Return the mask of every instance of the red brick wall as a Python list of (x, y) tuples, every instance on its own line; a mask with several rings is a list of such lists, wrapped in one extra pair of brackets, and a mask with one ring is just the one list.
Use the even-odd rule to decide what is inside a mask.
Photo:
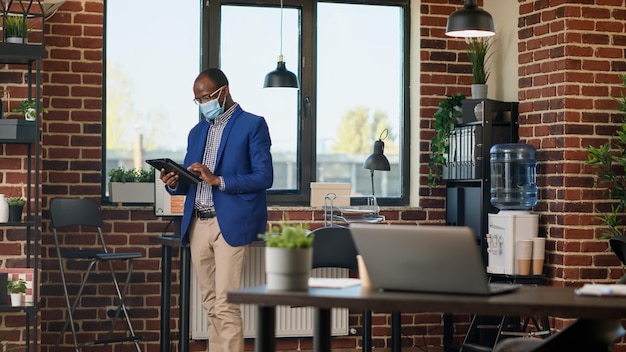
[(614, 281), (623, 275), (616, 256), (607, 251), (607, 242), (599, 239), (600, 230), (594, 212), (608, 207), (606, 190), (594, 186), (593, 171), (585, 163), (587, 156), (585, 148), (590, 145), (599, 146), (615, 129), (615, 123), (622, 120), (616, 113), (617, 103), (610, 97), (619, 97), (622, 93), (619, 75), (626, 70), (626, 63), (624, 59), (626, 14), (623, 0), (585, 2), (581, 4), (565, 4), (561, 1), (546, 1), (542, 2), (520, 1), (519, 38), (519, 67), (520, 135), (523, 140), (535, 146), (538, 151), (538, 180), (540, 204), (534, 209), (540, 213), (542, 229), (549, 239), (548, 275), (553, 278), (555, 285), (579, 285), (581, 281), (599, 280)]
[[(556, 285), (577, 285), (590, 280), (613, 280), (622, 274), (619, 263), (613, 255), (605, 251), (607, 243), (598, 239), (597, 221), (593, 217), (593, 210), (606, 204), (606, 191), (594, 188), (593, 172), (583, 164), (586, 158), (585, 145), (602, 143), (611, 133), (618, 118), (615, 114), (616, 105), (609, 96), (620, 96), (618, 73), (626, 69), (624, 57), (626, 13), (623, 0), (597, 0), (579, 4), (565, 4), (561, 1), (523, 1), (519, 0), (519, 70), (520, 136), (523, 141), (533, 144), (538, 150), (539, 203), (534, 209), (539, 213), (542, 230), (548, 237), (547, 273)], [(88, 197), (100, 201), (102, 145), (102, 63), (103, 1), (68, 0), (57, 14), (46, 23), (46, 39), (47, 57), (44, 61), (44, 100), (50, 112), (45, 114), (43, 123), (42, 204), (44, 209), (42, 299), (42, 350), (47, 351), (54, 342), (63, 320), (63, 304), (50, 231), (46, 219), (49, 200), (55, 197)], [(445, 193), (443, 187), (427, 188), (427, 166), (432, 120), (437, 104), (446, 94), (469, 93), (470, 78), (468, 65), (463, 58), (464, 45), (461, 40), (447, 38), (444, 33), (447, 16), (461, 5), (457, 1), (424, 0), (420, 4), (421, 38), (412, 38), (412, 45), (420, 45), (420, 108), (412, 114), (420, 117), (411, 121), (420, 125), (420, 143), (411, 150), (420, 154), (420, 175), (413, 175), (411, 181), (421, 183), (419, 208), (385, 208), (383, 213), (389, 221), (416, 224), (445, 222)], [(160, 247), (150, 244), (148, 236), (161, 234), (166, 224), (152, 216), (151, 209), (104, 206), (106, 222), (118, 242), (117, 247), (141, 251), (146, 256), (137, 263), (129, 298), (136, 329), (147, 339), (143, 344), (149, 352), (158, 350), (160, 258)], [(427, 334), (429, 345), (441, 345), (442, 328), (440, 314), (403, 314), (403, 346), (420, 346), (424, 344), (423, 334)], [(24, 169), (22, 147), (0, 145), (0, 192), (8, 194), (12, 176)], [(3, 230), (0, 247), (2, 266), (23, 266), (24, 245), (13, 240), (23, 238), (23, 230)], [(272, 209), (269, 221), (291, 220), (311, 223), (312, 229), (322, 224), (322, 214), (308, 209)], [(374, 346), (388, 346), (390, 330), (389, 316), (382, 312), (374, 315)], [(8, 68), (0, 72), (2, 86), (21, 86), (25, 80), (21, 71)], [(285, 339), (278, 343), (281, 350), (310, 349), (310, 339)], [(346, 337), (333, 341), (335, 348), (353, 348), (360, 344), (360, 338)], [(467, 316), (461, 316), (456, 327), (458, 341), (467, 327)], [(192, 351), (204, 350), (204, 343), (193, 342)], [(176, 305), (178, 288), (174, 286), (171, 304)], [(352, 314), (351, 321), (359, 328), (359, 314)], [(172, 332), (179, 328), (173, 310)]]

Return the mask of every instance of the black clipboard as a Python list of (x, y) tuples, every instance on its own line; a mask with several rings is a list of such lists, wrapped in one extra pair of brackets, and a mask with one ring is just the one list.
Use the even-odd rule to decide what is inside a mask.
[(176, 173), (179, 177), (179, 182), (194, 184), (192, 183), (198, 183), (202, 180), (197, 176), (183, 167), (179, 164), (172, 160), (168, 158), (162, 158), (158, 159), (150, 159), (145, 161), (159, 171), (164, 168), (167, 173), (172, 172)]

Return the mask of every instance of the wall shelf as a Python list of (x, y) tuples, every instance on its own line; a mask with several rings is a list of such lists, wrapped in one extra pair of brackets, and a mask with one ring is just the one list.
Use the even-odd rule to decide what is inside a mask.
[[(28, 121), (20, 119), (0, 119), (0, 143), (7, 144), (26, 144), (26, 175), (22, 183), (14, 187), (25, 188), (26, 207), (24, 221), (1, 223), (0, 227), (4, 229), (9, 227), (22, 228), (26, 230), (26, 240), (24, 245), (25, 259), (28, 268), (32, 270), (33, 283), (32, 292), (36, 299), (32, 305), (14, 307), (7, 305), (0, 305), (0, 311), (5, 313), (24, 312), (26, 319), (25, 326), (27, 339), (26, 344), (26, 352), (39, 351), (40, 335), (39, 311), (40, 305), (39, 298), (40, 266), (40, 234), (41, 212), (40, 187), (40, 170), (41, 154), (40, 137), (41, 107), (37, 106), (37, 116), (35, 121)], [(19, 44), (0, 42), (0, 64), (12, 64), (25, 66), (28, 91), (27, 98), (41, 101), (41, 61), (45, 54), (42, 33), (41, 44)], [(3, 18), (5, 18), (16, 0), (1, 1)], [(40, 18), (43, 26), (43, 14), (22, 14), (30, 18)], [(23, 3), (36, 4), (41, 8), (41, 3), (37, 0), (24, 0)], [(8, 183), (5, 177), (5, 186), (15, 186)]]

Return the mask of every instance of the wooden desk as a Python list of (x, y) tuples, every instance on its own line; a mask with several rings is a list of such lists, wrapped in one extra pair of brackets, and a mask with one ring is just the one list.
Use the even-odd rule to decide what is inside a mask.
[(573, 288), (566, 288), (546, 286), (524, 286), (514, 292), (489, 297), (481, 296), (459, 295), (428, 294), (401, 292), (383, 292), (364, 290), (359, 286), (341, 289), (311, 288), (307, 291), (295, 292), (268, 291), (264, 285), (228, 292), (228, 301), (234, 303), (258, 305), (257, 322), (257, 337), (255, 343), (255, 351), (270, 352), (275, 351), (274, 341), (275, 319), (275, 307), (279, 305), (300, 306), (310, 306), (315, 308), (314, 342), (314, 352), (330, 351), (330, 309), (334, 307), (343, 307), (359, 310), (419, 312), (436, 312), (462, 314), (501, 315), (547, 315), (568, 318), (611, 319), (626, 318), (626, 297), (602, 297), (576, 296)]

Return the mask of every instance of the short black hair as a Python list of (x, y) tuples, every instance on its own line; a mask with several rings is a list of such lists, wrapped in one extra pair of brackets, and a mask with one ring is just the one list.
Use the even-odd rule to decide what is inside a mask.
[(208, 68), (199, 74), (197, 79), (203, 76), (204, 76), (208, 77), (211, 81), (215, 83), (217, 88), (221, 88), (221, 87), (229, 85), (228, 79), (227, 78), (225, 74), (220, 69), (214, 68)]

